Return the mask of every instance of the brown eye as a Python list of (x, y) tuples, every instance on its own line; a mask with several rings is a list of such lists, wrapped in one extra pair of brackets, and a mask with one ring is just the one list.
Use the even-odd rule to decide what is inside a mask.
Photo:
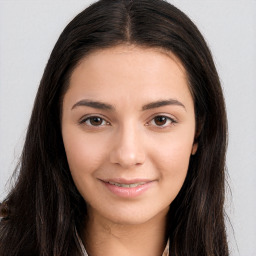
[(101, 125), (103, 123), (103, 119), (99, 117), (91, 117), (90, 119), (89, 117), (90, 123), (91, 125), (96, 126)]
[(175, 120), (170, 117), (162, 115), (157, 115), (159, 116), (155, 116), (148, 124), (147, 122), (147, 125), (154, 126), (161, 128), (169, 127), (170, 126), (178, 122), (175, 121)]
[(96, 116), (92, 116), (87, 118), (83, 121), (81, 122), (84, 123), (89, 126), (102, 126), (107, 124), (107, 123), (103, 118)]
[(154, 118), (154, 121), (157, 126), (161, 126), (165, 125), (168, 120), (168, 118), (164, 116), (158, 116)]

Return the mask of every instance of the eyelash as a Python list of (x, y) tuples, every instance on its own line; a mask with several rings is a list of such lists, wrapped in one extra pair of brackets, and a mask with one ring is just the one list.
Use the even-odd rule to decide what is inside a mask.
[[(80, 124), (84, 124), (88, 126), (95, 127), (99, 127), (103, 126), (102, 123), (99, 125), (92, 125), (91, 122), (93, 119), (94, 118), (100, 119), (103, 123), (104, 121), (104, 125), (110, 125), (110, 123), (103, 118), (99, 116), (95, 116), (97, 115), (93, 116), (90, 116), (82, 119), (79, 123)], [(87, 121), (90, 121), (90, 124), (87, 124)]]
[[(150, 121), (146, 123), (147, 126), (151, 125), (150, 123), (154, 122), (154, 124), (152, 124), (152, 125), (162, 129), (168, 127), (169, 127), (177, 123), (177, 121), (170, 117), (165, 115), (160, 115), (162, 114), (158, 115), (157, 115), (153, 117)], [(165, 122), (163, 125), (157, 125), (156, 123), (156, 119), (159, 118), (163, 118), (167, 121), (167, 125)]]
[[(178, 122), (174, 119), (168, 116), (164, 115), (155, 115), (150, 121), (146, 123), (146, 126), (155, 126), (162, 129), (166, 127), (172, 126), (173, 125), (177, 123)], [(91, 127), (97, 127), (99, 128), (103, 126), (111, 125), (110, 122), (107, 121), (103, 118), (99, 116), (95, 115), (96, 116), (91, 116), (84, 118), (80, 121), (79, 120), (79, 124), (84, 124)], [(167, 119), (167, 126), (165, 122), (163, 125), (157, 125), (156, 123), (156, 119), (158, 118), (165, 118), (166, 121)], [(96, 118), (102, 122), (98, 125), (94, 125), (90, 122), (95, 118)], [(156, 124), (152, 124), (153, 121)], [(87, 122), (89, 121), (90, 123), (88, 124)], [(102, 124), (103, 121), (104, 124)]]

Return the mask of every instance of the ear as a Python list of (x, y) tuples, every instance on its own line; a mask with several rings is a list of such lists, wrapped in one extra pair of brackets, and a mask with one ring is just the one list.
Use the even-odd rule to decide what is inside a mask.
[(191, 154), (194, 155), (196, 154), (198, 147), (198, 143), (196, 142), (195, 141), (192, 147)]
[(197, 118), (196, 127), (196, 131), (194, 141), (191, 152), (191, 155), (195, 155), (198, 149), (198, 138), (201, 133), (201, 132), (203, 128), (205, 117), (200, 117), (202, 118)]

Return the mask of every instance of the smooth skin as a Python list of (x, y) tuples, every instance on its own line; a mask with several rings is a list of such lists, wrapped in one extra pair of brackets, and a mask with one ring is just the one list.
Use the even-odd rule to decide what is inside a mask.
[[(166, 243), (165, 230), (167, 213), (170, 205), (177, 195), (183, 184), (186, 176), (191, 155), (196, 153), (197, 145), (194, 141), (195, 135), (195, 121), (194, 104), (189, 88), (185, 70), (180, 61), (172, 53), (157, 49), (126, 45), (121, 45), (94, 52), (84, 58), (75, 69), (71, 75), (69, 88), (64, 96), (62, 114), (62, 134), (67, 157), (71, 173), (75, 184), (88, 206), (89, 221), (82, 239), (90, 255), (155, 256), (161, 255)], [(118, 180), (122, 183), (134, 183), (137, 179), (146, 181), (150, 183), (149, 188), (137, 196), (129, 197), (120, 196), (110, 191), (105, 182), (111, 180)]]

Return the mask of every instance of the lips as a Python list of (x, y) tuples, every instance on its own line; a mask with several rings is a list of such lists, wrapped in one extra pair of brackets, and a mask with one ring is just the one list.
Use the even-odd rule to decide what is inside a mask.
[(101, 180), (104, 185), (108, 190), (109, 191), (116, 196), (120, 197), (131, 198), (137, 197), (145, 193), (148, 189), (152, 187), (155, 181), (154, 180), (142, 179), (124, 180), (126, 179), (111, 179), (109, 180)]
[(137, 187), (137, 186), (146, 184), (147, 182), (132, 183), (127, 184), (114, 182), (109, 181), (108, 183), (114, 185), (121, 187), (125, 187), (127, 188), (131, 187), (129, 188)]

